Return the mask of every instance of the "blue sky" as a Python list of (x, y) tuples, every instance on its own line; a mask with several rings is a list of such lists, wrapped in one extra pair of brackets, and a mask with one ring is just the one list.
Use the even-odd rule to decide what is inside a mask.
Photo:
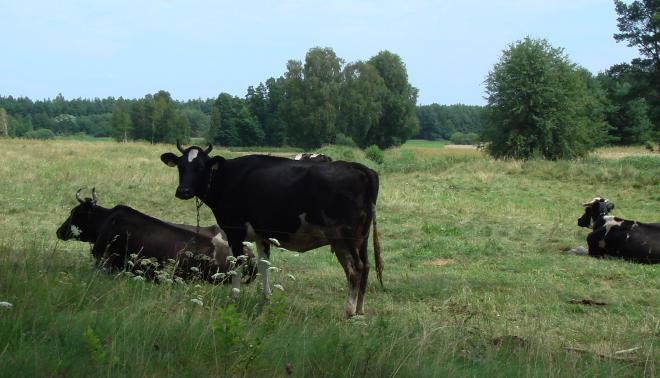
[(555, 47), (563, 47), (571, 60), (596, 73), (637, 56), (637, 51), (613, 40), (612, 36), (617, 30), (613, 2), (608, 0), (547, 0), (363, 1), (359, 0), (317, 1), (138, 1), (57, 1), (5, 0), (0, 3), (0, 31), (3, 41), (0, 45), (0, 95), (28, 96), (34, 99), (51, 98), (61, 92), (67, 98), (116, 97), (137, 98), (164, 88), (176, 99), (216, 97), (221, 91), (243, 97), (248, 86), (282, 75), (288, 59), (303, 60), (306, 52), (314, 46), (332, 47), (337, 55), (348, 62), (368, 59), (383, 49), (401, 55), (407, 67), (410, 83), (419, 89), (419, 104), (484, 104), (483, 81), (507, 45), (526, 36), (545, 38)]

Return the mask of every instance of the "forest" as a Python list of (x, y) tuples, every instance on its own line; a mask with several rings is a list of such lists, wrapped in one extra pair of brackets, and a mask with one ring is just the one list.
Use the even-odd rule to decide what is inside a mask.
[[(313, 47), (306, 53), (304, 60), (288, 60), (285, 73), (248, 88), (243, 98), (222, 92), (216, 98), (176, 100), (165, 89), (138, 99), (113, 98), (65, 99), (60, 93), (53, 99), (34, 100), (26, 97), (0, 96), (0, 134), (12, 137), (52, 138), (58, 135), (88, 135), (94, 137), (111, 137), (118, 141), (140, 140), (156, 143), (188, 142), (192, 136), (221, 146), (288, 146), (311, 149), (327, 144), (341, 144), (364, 148), (373, 145), (383, 148), (398, 146), (409, 139), (447, 140), (457, 144), (488, 144), (492, 155), (525, 158), (538, 153), (550, 158), (583, 156), (587, 150), (604, 145), (651, 145), (660, 143), (660, 52), (657, 46), (659, 20), (648, 15), (657, 14), (655, 2), (625, 4), (615, 1), (619, 31), (613, 39), (639, 49), (640, 56), (630, 62), (617, 64), (604, 71), (595, 74), (571, 61), (561, 47), (554, 47), (548, 41), (525, 38), (508, 46), (485, 80), (485, 105), (417, 105), (418, 91), (409, 81), (406, 66), (399, 55), (385, 50), (365, 61), (347, 62), (336, 55), (332, 48)], [(554, 151), (553, 145), (569, 145), (565, 151)], [(577, 140), (580, 146), (570, 146)]]

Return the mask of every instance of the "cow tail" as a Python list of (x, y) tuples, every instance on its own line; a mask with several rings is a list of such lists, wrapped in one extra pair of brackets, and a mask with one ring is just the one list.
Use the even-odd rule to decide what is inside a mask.
[(375, 202), (372, 206), (373, 218), (372, 224), (373, 232), (373, 241), (374, 255), (377, 277), (382, 287), (384, 287), (382, 278), (383, 268), (383, 263), (381, 253), (381, 248), (378, 236), (376, 214), (376, 207)]

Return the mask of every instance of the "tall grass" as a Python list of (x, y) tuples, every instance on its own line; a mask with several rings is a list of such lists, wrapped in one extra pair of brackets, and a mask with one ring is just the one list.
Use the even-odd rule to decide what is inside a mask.
[[(615, 215), (647, 222), (660, 221), (660, 159), (651, 156), (616, 159), (596, 157), (574, 162), (496, 161), (484, 157), (479, 151), (409, 146), (387, 151), (383, 165), (372, 164), (361, 151), (340, 147), (325, 147), (319, 151), (337, 158), (360, 161), (378, 169), (382, 178), (377, 217), (385, 264), (385, 290), (370, 279), (366, 300), (367, 316), (347, 321), (341, 317), (345, 291), (345, 274), (327, 247), (303, 254), (273, 250), (271, 261), (283, 271), (273, 274), (273, 282), (283, 286), (266, 305), (260, 300), (258, 284), (245, 287), (239, 303), (230, 302), (227, 287), (195, 282), (159, 286), (93, 270), (87, 244), (56, 241), (55, 230), (76, 203), (73, 195), (78, 188), (96, 187), (102, 205), (126, 204), (149, 214), (174, 222), (195, 223), (194, 203), (173, 198), (178, 174), (158, 161), (160, 154), (173, 148), (163, 145), (10, 140), (3, 142), (0, 172), (0, 300), (13, 304), (11, 309), (0, 308), (0, 375), (5, 376), (240, 376), (284, 376), (289, 368), (297, 376), (657, 376), (660, 323), (660, 276), (658, 267), (569, 255), (562, 251), (584, 243), (587, 230), (576, 228), (576, 219), (581, 213), (580, 203), (600, 194), (616, 203)], [(572, 305), (569, 300), (586, 298), (607, 302), (605, 306)], [(215, 222), (211, 212), (202, 208), (202, 225)], [(217, 152), (229, 157), (237, 155), (218, 148)]]

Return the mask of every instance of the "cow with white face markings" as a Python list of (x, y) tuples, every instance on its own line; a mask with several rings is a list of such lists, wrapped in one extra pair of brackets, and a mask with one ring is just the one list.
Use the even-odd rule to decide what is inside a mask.
[(617, 218), (608, 214), (614, 209), (614, 204), (605, 198), (597, 197), (584, 204), (585, 212), (578, 220), (578, 226), (591, 228), (594, 230), (586, 237), (589, 248), (589, 255), (595, 257), (602, 257), (606, 256), (617, 257), (632, 261), (644, 263), (660, 263), (660, 222), (651, 224)]
[[(329, 244), (343, 268), (348, 282), (348, 297), (344, 313), (347, 317), (364, 313), (363, 304), (369, 270), (368, 251), (368, 238), (372, 227), (377, 277), (382, 285), (382, 263), (376, 225), (376, 205), (379, 184), (377, 172), (357, 163), (341, 161), (325, 163), (314, 163), (264, 155), (248, 155), (233, 159), (225, 159), (220, 156), (209, 156), (212, 146), (205, 149), (195, 146), (185, 149), (177, 142), (181, 156), (165, 152), (160, 159), (168, 166), (178, 168), (179, 182), (175, 196), (180, 199), (189, 199), (196, 196), (212, 210), (220, 227), (225, 231), (234, 256), (242, 255), (242, 242), (254, 241), (258, 251), (258, 269), (263, 281), (263, 293), (266, 297), (271, 293), (268, 278), (268, 268), (271, 243), (275, 242), (285, 249), (303, 252)], [(239, 276), (231, 293), (239, 294)]]

